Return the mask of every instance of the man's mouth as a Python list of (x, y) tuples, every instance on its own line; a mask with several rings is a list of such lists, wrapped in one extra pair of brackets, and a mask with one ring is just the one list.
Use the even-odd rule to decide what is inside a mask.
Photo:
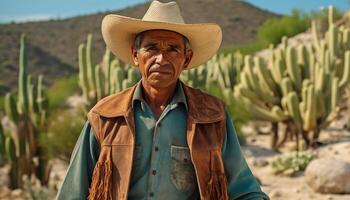
[(165, 74), (172, 73), (172, 70), (170, 66), (162, 66), (158, 65), (154, 65), (150, 67), (149, 72), (152, 73), (160, 73)]

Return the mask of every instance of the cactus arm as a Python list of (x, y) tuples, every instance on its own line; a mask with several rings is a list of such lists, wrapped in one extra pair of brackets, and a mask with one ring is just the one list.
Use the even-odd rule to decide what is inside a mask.
[(315, 90), (313, 85), (309, 85), (307, 89), (307, 92), (306, 107), (304, 121), (304, 130), (313, 130), (316, 125), (316, 106), (315, 102), (316, 102)]
[(90, 101), (89, 98), (89, 92), (90, 88), (89, 85), (87, 68), (86, 59), (86, 49), (85, 44), (80, 44), (79, 47), (78, 51), (79, 67), (79, 84), (82, 89), (84, 100), (88, 105)]
[(17, 110), (16, 102), (12, 95), (9, 93), (7, 93), (5, 97), (4, 104), (5, 104), (4, 107), (5, 113), (13, 123), (18, 123), (19, 119), (19, 114)]
[(105, 95), (105, 78), (104, 74), (100, 65), (97, 65), (95, 68), (95, 73), (94, 73), (96, 76), (95, 81), (96, 79), (96, 86), (97, 100), (98, 100), (102, 99)]
[(254, 61), (255, 65), (255, 67), (257, 70), (257, 74), (260, 80), (264, 86), (266, 88), (272, 93), (273, 93), (278, 89), (273, 81), (272, 77), (270, 73), (266, 67), (263, 61), (260, 57), (255, 57)]
[(16, 155), (16, 149), (15, 144), (12, 138), (10, 137), (6, 137), (5, 145), (5, 149), (7, 157), (10, 162), (11, 167), (10, 172), (11, 187), (13, 188), (17, 188), (19, 186), (19, 182), (18, 165), (18, 159)]
[(344, 72), (341, 80), (339, 84), (339, 85), (342, 91), (348, 83), (350, 78), (350, 51), (346, 51), (346, 52), (344, 56), (344, 61), (345, 59), (344, 66), (344, 71), (343, 69)]
[(25, 35), (22, 34), (20, 40), (20, 47), (19, 66), (19, 72), (18, 87), (19, 85), (18, 92), (18, 110), (20, 114), (24, 113), (28, 111), (28, 100), (27, 81), (27, 57), (25, 49)]
[(297, 95), (296, 92), (290, 92), (287, 97), (287, 104), (288, 110), (292, 119), (295, 123), (299, 131), (300, 129), (301, 131), (302, 124), (302, 120), (299, 108), (299, 100)]
[(287, 47), (286, 62), (287, 71), (290, 77), (294, 84), (297, 91), (300, 91), (301, 89), (301, 73), (300, 68), (297, 64), (297, 60), (296, 51), (293, 47), (289, 46)]
[(86, 57), (87, 73), (88, 77), (89, 85), (90, 90), (95, 91), (96, 89), (96, 84), (95, 75), (95, 71), (93, 67), (94, 67), (92, 63), (92, 34), (89, 34), (87, 39), (86, 50)]

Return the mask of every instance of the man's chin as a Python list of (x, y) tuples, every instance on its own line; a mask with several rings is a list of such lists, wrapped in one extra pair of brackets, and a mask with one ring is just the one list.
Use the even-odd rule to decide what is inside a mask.
[(155, 88), (167, 88), (172, 86), (170, 85), (176, 84), (176, 80), (175, 83), (173, 80), (163, 79), (152, 79), (154, 80), (150, 80), (148, 81), (149, 85)]

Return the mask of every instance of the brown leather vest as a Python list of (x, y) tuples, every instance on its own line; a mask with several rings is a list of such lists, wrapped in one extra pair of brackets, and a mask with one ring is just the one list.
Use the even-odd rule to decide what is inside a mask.
[[(115, 94), (100, 100), (91, 110), (88, 114), (89, 121), (97, 139), (101, 146), (100, 156), (94, 170), (88, 198), (96, 200), (116, 199), (121, 200), (127, 199), (129, 185), (131, 174), (135, 143), (135, 135), (134, 114), (131, 107), (133, 94), (136, 86)], [(226, 121), (225, 117), (224, 104), (217, 98), (204, 93), (199, 90), (183, 85), (188, 107), (187, 130), (187, 142), (189, 146), (192, 161), (195, 171), (201, 199), (204, 200), (227, 200), (227, 182), (225, 174), (221, 151), (224, 135), (226, 131)]]

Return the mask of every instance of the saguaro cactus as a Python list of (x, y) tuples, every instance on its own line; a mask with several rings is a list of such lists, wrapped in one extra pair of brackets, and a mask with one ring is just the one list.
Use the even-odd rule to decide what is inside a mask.
[[(4, 103), (5, 113), (9, 121), (7, 128), (8, 135), (4, 135), (6, 139), (3, 140), (5, 144), (5, 151), (9, 160), (11, 167), (10, 171), (11, 183), (12, 188), (22, 187), (22, 176), (26, 174), (29, 175), (34, 174), (40, 179), (43, 184), (47, 184), (49, 171), (48, 169), (47, 162), (39, 145), (39, 134), (45, 134), (46, 130), (47, 108), (48, 104), (43, 83), (43, 77), (39, 76), (38, 80), (34, 83), (27, 72), (27, 63), (25, 47), (25, 38), (22, 34), (20, 44), (21, 44), (19, 61), (18, 98), (17, 102), (10, 92), (6, 94)], [(39, 162), (34, 162), (35, 159)]]
[[(239, 79), (239, 74), (243, 67), (243, 56), (238, 52), (234, 53), (224, 54), (218, 54), (216, 55), (206, 63), (200, 66), (193, 69), (183, 71), (181, 74), (180, 79), (189, 85), (193, 87), (202, 89), (215, 94), (213, 95), (218, 95), (223, 96), (224, 100), (229, 104), (231, 103), (233, 95), (232, 94), (234, 87)], [(220, 91), (214, 91), (218, 89)]]
[(78, 54), (79, 52), (79, 84), (82, 89), (85, 102), (85, 109), (88, 110), (99, 100), (106, 96), (122, 90), (133, 85), (140, 79), (140, 75), (137, 69), (129, 65), (125, 65), (111, 54), (110, 50), (106, 49), (106, 51), (101, 62), (97, 65), (93, 65), (91, 56), (92, 54), (92, 35), (89, 33), (86, 45), (83, 42), (79, 47)]
[[(253, 58), (246, 56), (243, 70), (240, 76), (240, 80), (235, 90), (234, 95), (243, 102), (256, 119), (270, 121), (274, 123), (287, 123), (290, 131), (298, 137), (299, 132), (307, 145), (314, 145), (319, 136), (320, 130), (328, 125), (336, 116), (339, 110), (339, 105), (340, 96), (348, 84), (350, 76), (350, 48), (348, 36), (350, 29), (343, 27), (335, 27), (332, 20), (332, 8), (330, 8), (329, 15), (329, 28), (323, 39), (319, 39), (315, 33), (316, 28), (314, 22), (312, 27), (313, 37), (313, 44), (309, 46), (301, 44), (296, 47), (291, 46), (287, 44), (287, 38), (284, 38), (281, 46), (272, 50), (269, 60), (265, 61), (257, 57)], [(275, 131), (271, 144), (273, 148), (277, 148), (285, 141), (285, 137), (280, 143), (276, 141), (278, 138)]]

